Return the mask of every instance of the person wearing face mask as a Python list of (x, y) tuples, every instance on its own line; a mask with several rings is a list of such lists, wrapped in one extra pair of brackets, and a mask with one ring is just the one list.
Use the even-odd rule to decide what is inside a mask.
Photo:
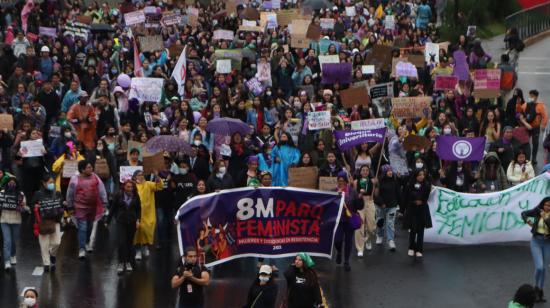
[(198, 155), (199, 151), (199, 147), (194, 144), (190, 146), (192, 150), (190, 154), (183, 156), (182, 160), (187, 161), (189, 168), (189, 172), (194, 174), (198, 180), (202, 180), (206, 181), (209, 178), (210, 174), (208, 159)]
[(510, 186), (507, 178), (506, 173), (503, 168), (501, 162), (499, 158), (495, 152), (490, 152), (485, 155), (483, 160), (480, 165), (479, 173), (479, 177), (475, 184), (476, 192), (491, 192), (500, 191), (504, 190)]
[(113, 199), (111, 210), (106, 221), (106, 227), (110, 223), (113, 217), (115, 217), (116, 221), (118, 252), (118, 257), (119, 263), (116, 271), (121, 274), (125, 271), (131, 272), (133, 270), (132, 266), (134, 262), (133, 255), (133, 240), (137, 228), (139, 228), (141, 215), (141, 203), (135, 183), (129, 180), (120, 186), (121, 187), (120, 191)]
[(61, 125), (61, 133), (58, 137), (54, 138), (49, 148), (49, 152), (53, 155), (54, 159), (59, 157), (65, 153), (65, 146), (69, 141), (76, 142), (76, 137), (73, 133), (71, 129), (68, 125)]
[(60, 222), (64, 211), (61, 192), (57, 191), (54, 179), (50, 176), (45, 176), (42, 181), (42, 187), (35, 194), (33, 198), (35, 223), (33, 226), (34, 235), (38, 237), (44, 270), (47, 271), (55, 269), (56, 257), (61, 240)]
[(186, 201), (191, 197), (196, 189), (197, 179), (195, 175), (190, 168), (189, 164), (186, 160), (182, 160), (178, 162), (178, 173), (174, 174), (171, 178), (170, 182), (170, 186), (174, 194), (174, 199), (172, 203), (172, 208), (177, 209)]
[(55, 186), (57, 191), (62, 193), (62, 195), (65, 195), (70, 181), (70, 176), (66, 174), (65, 176), (63, 173), (65, 163), (69, 161), (81, 161), (85, 159), (79, 152), (76, 148), (75, 144), (71, 140), (65, 144), (65, 148), (63, 154), (61, 154), (53, 164), (52, 167), (52, 171), (56, 176)]
[(210, 192), (221, 191), (219, 190), (234, 188), (235, 186), (234, 181), (230, 174), (227, 171), (226, 165), (225, 161), (222, 160), (215, 162), (213, 171), (208, 180), (206, 184), (207, 186), (207, 191)]
[(470, 192), (471, 186), (475, 181), (474, 177), (471, 170), (471, 163), (466, 163), (463, 161), (457, 161), (451, 163), (447, 168), (439, 170), (439, 174), (442, 185), (445, 187), (458, 192)]
[(207, 269), (198, 262), (198, 255), (195, 247), (190, 246), (185, 248), (185, 255), (181, 257), (178, 261), (176, 272), (171, 279), (171, 285), (172, 289), (179, 288), (179, 304), (178, 308), (200, 308), (204, 307), (204, 287), (208, 286), (210, 282), (210, 275)]
[(423, 249), (424, 229), (432, 227), (431, 215), (427, 201), (431, 190), (431, 184), (427, 181), (424, 170), (418, 170), (413, 173), (409, 182), (405, 187), (403, 192), (405, 205), (405, 214), (403, 224), (404, 228), (409, 229), (409, 244), (408, 255), (411, 257), (423, 258)]
[(0, 195), (4, 196), (0, 203), (0, 207), (2, 210), (0, 214), (0, 223), (3, 240), (3, 249), (2, 253), (5, 265), (4, 269), (7, 270), (17, 263), (16, 254), (16, 243), (19, 239), (19, 233), (22, 220), (21, 213), (29, 210), (26, 204), (26, 198), (22, 191), (19, 189), (17, 179), (13, 176), (11, 176), (6, 184), (4, 189), (0, 191)]
[[(118, 169), (117, 166), (117, 162), (112, 151), (110, 151), (105, 139), (101, 139), (97, 141), (95, 149), (86, 151), (85, 159), (89, 161), (93, 164), (96, 173), (105, 183), (106, 188), (109, 195), (113, 193), (115, 188), (115, 182)], [(110, 145), (114, 146), (114, 144), (110, 144)]]
[(272, 270), (271, 266), (267, 265), (262, 265), (259, 270), (258, 274), (256, 278), (249, 289), (246, 303), (242, 308), (274, 308), (277, 302), (278, 286), (272, 276)]
[(20, 304), (20, 308), (38, 308), (38, 293), (36, 289), (31, 288), (27, 288), (23, 293), (23, 301), (21, 305)]
[(532, 160), (533, 166), (537, 164), (536, 158), (537, 158), (540, 135), (541, 131), (544, 131), (548, 123), (548, 114), (544, 102), (539, 100), (539, 94), (538, 90), (529, 90), (529, 97), (527, 103), (521, 106), (522, 111), (525, 115), (525, 120), (529, 123), (532, 128), (530, 131), (532, 147)]

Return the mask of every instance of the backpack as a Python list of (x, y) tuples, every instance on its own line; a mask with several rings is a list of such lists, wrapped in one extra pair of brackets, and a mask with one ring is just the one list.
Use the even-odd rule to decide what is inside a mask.
[(534, 103), (527, 103), (527, 105), (525, 109), (525, 118), (528, 123), (532, 123), (536, 118), (537, 117), (536, 108), (536, 103), (532, 102)]
[(501, 78), (501, 82), (500, 86), (501, 90), (509, 91), (513, 89), (515, 85), (514, 71), (503, 71), (502, 74)]

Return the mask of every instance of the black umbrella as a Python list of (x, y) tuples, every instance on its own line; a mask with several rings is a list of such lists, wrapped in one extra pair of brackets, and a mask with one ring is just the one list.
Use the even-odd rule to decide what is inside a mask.
[(303, 2), (303, 7), (306, 8), (310, 8), (314, 10), (326, 9), (332, 7), (333, 5), (334, 4), (329, 1), (325, 0), (307, 0)]
[(115, 32), (115, 30), (111, 25), (107, 24), (102, 24), (92, 23), (90, 26), (91, 33), (92, 32)]

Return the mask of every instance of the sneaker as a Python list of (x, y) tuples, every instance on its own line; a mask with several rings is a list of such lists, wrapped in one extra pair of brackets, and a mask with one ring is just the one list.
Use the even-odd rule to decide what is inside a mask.
[(423, 254), (420, 252), (416, 252), (416, 257), (421, 258), (423, 257)]
[(84, 259), (86, 257), (86, 253), (85, 249), (81, 248), (80, 250), (79, 248), (79, 255), (78, 255), (80, 259)]
[(143, 250), (143, 255), (145, 258), (149, 257), (150, 254), (149, 250), (147, 246), (145, 246), (141, 249)]
[(368, 251), (372, 250), (372, 244), (369, 242), (371, 241), (367, 242), (366, 242), (365, 246), (366, 250), (370, 250)]
[(124, 263), (119, 263), (117, 267), (117, 272), (118, 274), (122, 274), (124, 271)]
[(10, 259), (11, 266), (12, 265), (16, 265), (17, 263), (17, 261), (16, 256), (12, 256)]
[(337, 265), (341, 264), (342, 260), (342, 257), (340, 253), (338, 253), (336, 257), (336, 264), (339, 264)]
[(390, 251), (394, 251), (396, 250), (396, 246), (394, 240), (390, 240), (389, 242), (388, 240), (388, 244)]
[(93, 252), (93, 248), (91, 244), (86, 244), (85, 246), (86, 252), (91, 253)]
[(43, 268), (44, 272), (49, 272), (50, 270), (50, 266), (48, 265), (44, 265)]
[(345, 271), (347, 272), (351, 271), (351, 268), (349, 263), (345, 263), (344, 266)]
[(382, 245), (383, 241), (383, 237), (381, 237), (377, 235), (376, 238), (376, 245)]
[(414, 250), (410, 249), (408, 251), (408, 256), (413, 257), (414, 255)]
[(137, 249), (139, 250), (137, 251), (135, 256), (135, 260), (139, 261), (142, 260), (142, 254), (141, 250)]
[(126, 271), (130, 272), (133, 271), (133, 268), (130, 262), (128, 262), (124, 265), (126, 266)]
[(56, 257), (51, 255), (49, 256), (51, 257), (49, 257), (51, 265), (55, 265), (56, 261)]
[(11, 269), (11, 267), (12, 267), (10, 262), (8, 261), (6, 262), (5, 263), (5, 270)]
[(363, 256), (363, 251), (358, 251), (357, 256), (360, 258), (364, 257)]

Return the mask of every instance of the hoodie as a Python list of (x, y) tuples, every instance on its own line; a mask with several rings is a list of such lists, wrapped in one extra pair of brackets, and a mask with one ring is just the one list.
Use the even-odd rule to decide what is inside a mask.
[[(506, 189), (510, 186), (505, 172), (503, 168), (500, 160), (498, 156), (495, 152), (488, 152), (484, 158), (480, 166), (479, 174), (479, 178), (476, 183), (477, 186), (486, 185), (487, 181), (487, 172), (488, 158), (492, 158), (496, 159), (497, 163), (496, 179), (494, 184), (496, 185), (494, 191), (500, 191)], [(485, 191), (488, 190), (486, 186)]]

